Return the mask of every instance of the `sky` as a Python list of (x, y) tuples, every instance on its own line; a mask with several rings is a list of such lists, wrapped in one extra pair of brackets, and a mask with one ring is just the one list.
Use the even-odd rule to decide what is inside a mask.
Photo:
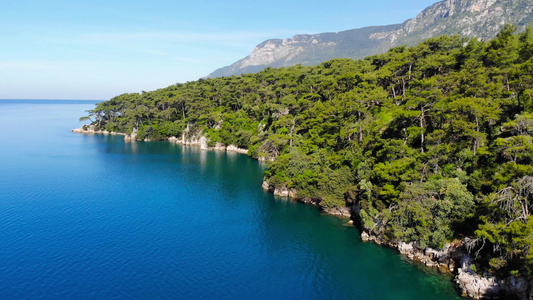
[(80, 99), (107, 100), (119, 94), (154, 90), (180, 82), (193, 81), (249, 55), (256, 45), (270, 38), (289, 38), (297, 34), (309, 34), (340, 31), (368, 26), (395, 24), (416, 17), (417, 13), (439, 0), (293, 0), (252, 1), (248, 0), (220, 1), (206, 0), (176, 1), (162, 0), (119, 0), (0, 0), (0, 99)]

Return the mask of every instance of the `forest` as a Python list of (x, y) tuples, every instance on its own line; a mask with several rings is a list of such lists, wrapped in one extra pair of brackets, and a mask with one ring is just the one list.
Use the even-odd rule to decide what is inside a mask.
[(504, 276), (533, 276), (533, 155), (533, 32), (531, 28), (518, 34), (512, 25), (506, 25), (495, 39), (488, 41), (468, 40), (455, 36), (443, 36), (429, 39), (413, 47), (396, 47), (384, 54), (371, 56), (361, 60), (335, 59), (316, 66), (297, 66), (278, 69), (268, 68), (258, 73), (180, 83), (150, 92), (123, 94), (96, 105), (82, 120), (90, 120), (98, 129), (126, 133), (137, 132), (137, 139), (164, 140), (172, 136), (205, 136), (210, 146), (220, 143), (248, 149), (248, 155), (269, 161), (265, 179), (271, 186), (296, 190), (297, 196), (318, 198), (327, 207), (358, 206), (361, 228), (390, 241), (414, 242), (421, 248), (438, 248), (450, 241), (470, 238), (469, 249), (477, 270)]

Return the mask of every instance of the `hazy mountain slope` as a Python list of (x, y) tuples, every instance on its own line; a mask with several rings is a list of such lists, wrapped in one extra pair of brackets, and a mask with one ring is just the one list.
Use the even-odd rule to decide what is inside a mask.
[(324, 33), (312, 35), (297, 35), (292, 38), (286, 39), (270, 39), (256, 46), (252, 53), (246, 57), (229, 66), (216, 70), (207, 77), (217, 77), (257, 72), (267, 67), (279, 67), (290, 66), (298, 64), (307, 65), (315, 65), (333, 58), (360, 58), (376, 53), (375, 49), (379, 48), (382, 43), (379, 39), (371, 38), (371, 35), (376, 33), (386, 36), (401, 29), (401, 24), (394, 25), (369, 27), (344, 31), (336, 33)]
[(445, 34), (458, 34), (472, 38), (489, 39), (495, 37), (503, 25), (507, 23), (512, 23), (517, 25), (521, 31), (528, 25), (533, 23), (533, 1), (529, 0), (445, 0), (437, 3), (423, 10), (416, 18), (408, 20), (401, 24), (367, 27), (334, 33), (325, 33), (310, 35), (297, 35), (292, 38), (282, 39), (270, 39), (256, 46), (250, 55), (230, 65), (219, 69), (208, 75), (209, 78), (256, 72), (268, 67), (284, 67), (298, 64), (307, 65), (315, 65), (334, 58), (362, 58), (366, 56), (385, 52), (392, 47), (405, 44), (414, 45), (428, 38)]

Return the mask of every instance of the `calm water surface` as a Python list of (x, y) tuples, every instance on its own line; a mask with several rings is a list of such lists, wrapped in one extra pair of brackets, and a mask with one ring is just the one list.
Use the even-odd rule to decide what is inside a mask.
[(121, 136), (81, 135), (69, 132), (72, 128), (79, 127), (78, 118), (95, 105), (88, 102), (40, 101), (0, 101), (0, 299), (458, 299), (448, 278), (420, 269), (406, 262), (392, 250), (360, 242), (358, 230), (342, 225), (346, 221), (319, 214), (316, 208), (276, 198), (261, 189), (263, 166), (245, 155), (200, 150), (194, 147), (183, 147), (166, 142), (149, 142), (125, 143)]

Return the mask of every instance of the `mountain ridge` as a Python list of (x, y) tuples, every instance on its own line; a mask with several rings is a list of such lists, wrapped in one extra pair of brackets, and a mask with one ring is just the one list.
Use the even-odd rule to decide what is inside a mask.
[(428, 38), (445, 34), (452, 35), (457, 34), (469, 38), (477, 38), (483, 40), (494, 38), (500, 30), (504, 24), (514, 23), (520, 31), (533, 23), (533, 4), (528, 0), (443, 0), (424, 9), (415, 18), (409, 19), (399, 24), (365, 27), (336, 32), (330, 32), (314, 34), (298, 34), (291, 38), (279, 39), (269, 39), (257, 45), (250, 55), (228, 66), (213, 71), (206, 77), (211, 78), (258, 72), (267, 67), (286, 67), (299, 64), (306, 65), (316, 65), (334, 58), (346, 58), (359, 59), (371, 55), (383, 53), (396, 46), (405, 45), (412, 46)]

